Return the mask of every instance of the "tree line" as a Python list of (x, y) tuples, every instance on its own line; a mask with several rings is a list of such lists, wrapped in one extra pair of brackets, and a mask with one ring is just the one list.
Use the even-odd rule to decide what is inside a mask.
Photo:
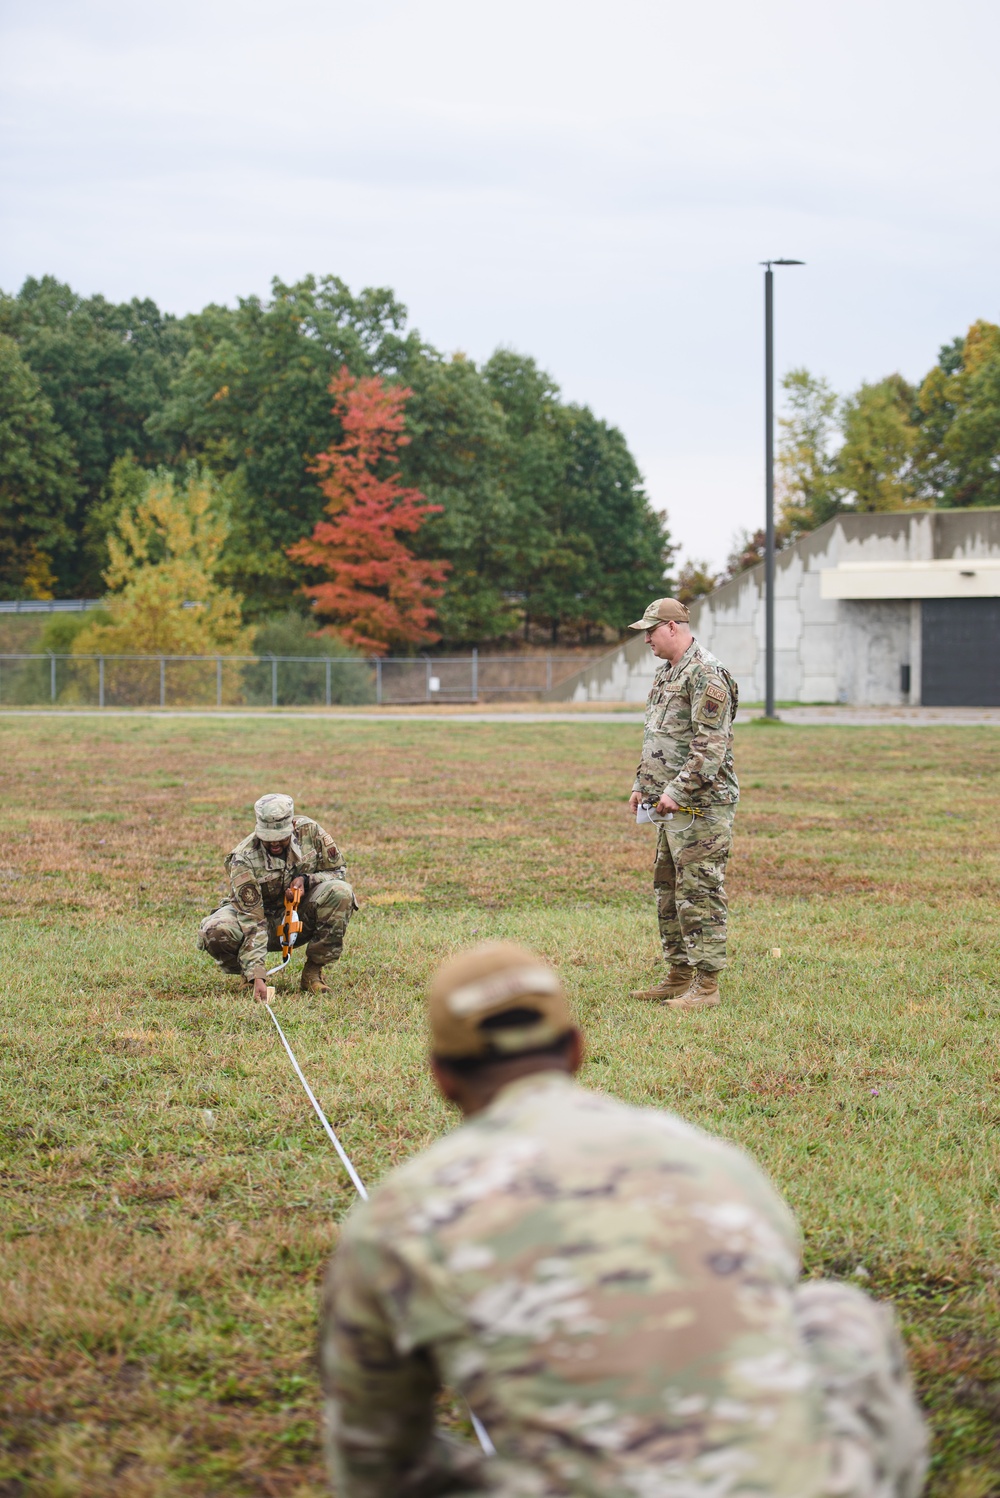
[[(876, 382), (863, 382), (856, 391), (840, 397), (826, 380), (798, 367), (782, 379), (786, 407), (780, 420), (775, 489), (779, 508), (776, 539), (783, 546), (843, 512), (867, 513), (908, 509), (1000, 506), (1000, 326), (980, 319), (941, 349), (936, 363), (916, 385), (896, 373)], [(689, 600), (762, 560), (765, 534), (759, 530), (737, 536), (725, 571), (716, 577), (705, 562), (687, 562), (679, 574), (679, 590)]]
[[(394, 541), (412, 562), (408, 575), (430, 579), (436, 633), (451, 647), (543, 631), (547, 640), (601, 638), (624, 627), (665, 584), (673, 550), (664, 517), (653, 511), (623, 434), (583, 405), (568, 402), (531, 357), (500, 348), (482, 365), (460, 354), (445, 356), (408, 327), (406, 309), (387, 288), (352, 293), (338, 277), (308, 277), (290, 286), (275, 279), (269, 299), (252, 296), (181, 318), (163, 312), (150, 299), (114, 304), (99, 296), (83, 297), (51, 277), (27, 280), (17, 294), (0, 294), (0, 597), (100, 597), (110, 588), (134, 588), (137, 573), (186, 547), (187, 562), (174, 568), (173, 593), (201, 582), (242, 642), (231, 600), (251, 626), (309, 611), (308, 594), (321, 606), (338, 551), (316, 552), (317, 527), (334, 525), (328, 467), (344, 451), (348, 403), (335, 397), (338, 379), (370, 394), (398, 392), (399, 441), (376, 452), (370, 465), (373, 483), (398, 478), (399, 495), (419, 494), (419, 523), (407, 527), (401, 503)], [(391, 496), (380, 519), (384, 531), (395, 511)]]

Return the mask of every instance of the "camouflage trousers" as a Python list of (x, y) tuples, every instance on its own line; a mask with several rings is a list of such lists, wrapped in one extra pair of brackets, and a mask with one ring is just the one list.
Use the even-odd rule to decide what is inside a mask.
[(815, 1369), (822, 1407), (828, 1458), (823, 1493), (831, 1498), (918, 1498), (927, 1469), (927, 1438), (924, 1422), (911, 1389), (902, 1342), (892, 1311), (851, 1285), (831, 1281), (804, 1282), (795, 1292), (795, 1316)]
[[(320, 873), (309, 876), (307, 891), (300, 904), (299, 913), (303, 926), (296, 949), (306, 946), (307, 958), (321, 966), (337, 961), (341, 955), (347, 924), (356, 906), (352, 887), (344, 880)], [(242, 950), (245, 939), (244, 929), (240, 926), (240, 914), (232, 901), (227, 901), (202, 921), (197, 941), (198, 948), (207, 952), (225, 972), (253, 977), (253, 964)], [(268, 952), (281, 951), (276, 928), (282, 913), (267, 917)]]
[(670, 963), (685, 964), (706, 972), (720, 972), (726, 965), (727, 904), (724, 882), (726, 865), (732, 844), (732, 830), (736, 807), (734, 803), (711, 803), (703, 808), (703, 817), (679, 812), (658, 827), (654, 881), (660, 938), (665, 959)]

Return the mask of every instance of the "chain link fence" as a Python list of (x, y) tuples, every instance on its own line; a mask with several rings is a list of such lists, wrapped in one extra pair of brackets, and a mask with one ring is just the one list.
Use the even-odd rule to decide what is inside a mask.
[(332, 656), (235, 656), (0, 654), (0, 706), (192, 707), (390, 705), (453, 703), (540, 697), (587, 662), (581, 655), (483, 656), (474, 650), (470, 656), (447, 658), (371, 658)]

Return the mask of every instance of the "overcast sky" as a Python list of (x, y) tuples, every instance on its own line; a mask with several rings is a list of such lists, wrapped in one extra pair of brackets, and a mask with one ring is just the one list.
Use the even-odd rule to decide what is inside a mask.
[(777, 273), (777, 370), (804, 364), (843, 390), (896, 370), (916, 379), (975, 317), (1000, 320), (1000, 213), (997, 82), (1000, 9), (995, 0), (757, 0), (687, 1), (506, 0), (502, 6), (469, 0), (284, 0), (281, 5), (248, 0), (2, 0), (0, 34), (3, 110), (0, 288), (15, 291), (26, 275), (50, 274), (116, 300), (146, 294), (177, 314), (269, 288), (271, 276), (336, 273), (351, 286), (391, 285), (428, 341), (482, 359), (501, 343), (534, 355), (571, 397), (622, 428), (683, 552), (721, 564), (736, 530), (763, 522), (762, 258), (796, 256), (809, 264)]

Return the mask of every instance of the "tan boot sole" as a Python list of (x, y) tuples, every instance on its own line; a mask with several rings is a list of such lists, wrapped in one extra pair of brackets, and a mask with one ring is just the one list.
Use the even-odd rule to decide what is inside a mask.
[(691, 1010), (710, 1007), (717, 1007), (720, 1003), (720, 997), (717, 993), (712, 995), (696, 995), (689, 997), (685, 995), (666, 1001), (666, 1006), (681, 1010)]
[(631, 996), (637, 998), (662, 1001), (681, 994), (689, 987), (693, 977), (693, 976), (674, 982), (666, 982), (644, 989), (631, 991)]

